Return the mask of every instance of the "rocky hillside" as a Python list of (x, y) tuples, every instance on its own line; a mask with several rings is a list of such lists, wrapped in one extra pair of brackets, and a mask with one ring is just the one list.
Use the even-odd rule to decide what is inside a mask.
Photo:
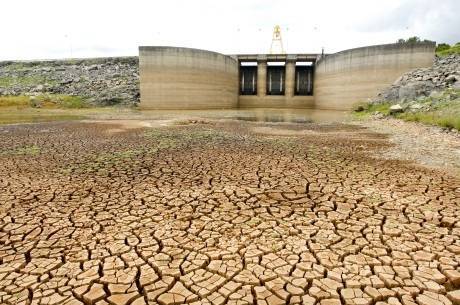
[(391, 86), (379, 94), (379, 95), (375, 100), (375, 102), (392, 101), (394, 102), (399, 101), (407, 101), (422, 97), (428, 96), (434, 91), (442, 91), (448, 88), (455, 88), (460, 89), (460, 55), (452, 55), (445, 57), (436, 57), (435, 61), (432, 67), (416, 69), (409, 72), (403, 75)]
[(27, 95), (58, 94), (73, 95), (83, 97), (90, 103), (97, 105), (113, 105), (117, 104), (134, 105), (139, 102), (139, 80), (138, 57), (120, 57), (114, 58), (80, 59), (40, 61), (8, 61), (0, 62), (0, 95)]
[(403, 75), (389, 87), (379, 94), (377, 98), (366, 104), (362, 105), (358, 105), (355, 111), (359, 116), (365, 116), (371, 114), (375, 118), (379, 119), (391, 116), (404, 120), (439, 126), (446, 132), (451, 132), (458, 136), (460, 131), (460, 55), (450, 55), (446, 57), (436, 57), (434, 64), (431, 67), (413, 70)]

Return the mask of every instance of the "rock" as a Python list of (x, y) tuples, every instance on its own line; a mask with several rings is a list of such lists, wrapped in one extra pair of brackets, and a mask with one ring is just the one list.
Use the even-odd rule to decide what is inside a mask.
[(417, 103), (412, 105), (408, 108), (415, 110), (418, 110), (423, 108), (424, 107), (420, 104)]
[(401, 105), (399, 104), (395, 104), (397, 105), (392, 105), (389, 109), (389, 113), (392, 114), (400, 113), (404, 112), (404, 111)]
[(74, 81), (71, 79), (67, 79), (63, 80), (59, 83), (62, 85), (66, 85), (71, 83)]
[(405, 99), (413, 100), (422, 97), (430, 96), (436, 98), (443, 97), (440, 92), (450, 87), (457, 89), (460, 89), (460, 76), (458, 72), (460, 69), (460, 55), (454, 55), (456, 54), (441, 58), (436, 57), (434, 63), (431, 67), (413, 70), (401, 76), (390, 86), (378, 94), (378, 96), (372, 101), (375, 103), (386, 101), (394, 101), (401, 102)]
[(423, 81), (430, 80), (431, 78), (431, 76), (429, 75), (424, 75), (422, 78)]
[(0, 62), (0, 75), (4, 77), (13, 78), (30, 77), (30, 79), (36, 79), (36, 83), (28, 83), (22, 84), (16, 83), (7, 87), (0, 87), (0, 95), (30, 95), (45, 92), (57, 94), (81, 96), (96, 106), (117, 104), (135, 105), (140, 101), (138, 57), (121, 57), (119, 58), (109, 58), (58, 60), (26, 62)]
[(97, 65), (92, 65), (88, 67), (87, 70), (90, 71), (98, 70), (99, 68), (99, 66)]
[(382, 113), (378, 111), (377, 111), (373, 113), (373, 117), (376, 119), (381, 119), (385, 117), (386, 116)]
[(404, 80), (405, 80), (404, 76), (405, 75), (401, 76), (393, 83), (393, 85), (397, 85)]
[(431, 92), (429, 96), (433, 98), (440, 98), (442, 95), (442, 93), (438, 91), (435, 90)]
[(450, 76), (446, 77), (445, 81), (448, 83), (453, 83), (457, 81), (458, 77), (459, 76), (453, 75), (448, 75)]
[(448, 299), (455, 305), (460, 305), (460, 290), (454, 290), (456, 291), (451, 291), (448, 293), (447, 294)]
[(419, 96), (422, 95), (426, 96), (430, 93), (433, 88), (433, 84), (431, 82), (427, 81), (417, 81), (415, 82), (409, 83), (406, 85), (399, 88), (399, 98), (405, 98), (414, 99)]

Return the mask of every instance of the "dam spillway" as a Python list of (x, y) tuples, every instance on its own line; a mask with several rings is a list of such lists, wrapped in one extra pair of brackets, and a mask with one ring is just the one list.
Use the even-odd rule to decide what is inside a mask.
[(251, 54), (227, 55), (204, 50), (174, 47), (139, 46), (140, 91), (141, 97), (140, 108), (145, 109), (224, 109), (247, 108), (309, 108), (347, 110), (355, 103), (365, 101), (376, 96), (379, 91), (391, 84), (404, 73), (413, 69), (431, 66), (434, 59), (435, 42), (412, 43), (401, 43), (371, 46), (347, 50), (332, 54)]

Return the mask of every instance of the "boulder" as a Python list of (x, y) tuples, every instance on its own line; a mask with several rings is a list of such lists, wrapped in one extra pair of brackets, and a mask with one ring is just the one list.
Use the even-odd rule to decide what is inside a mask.
[[(416, 69), (402, 75), (390, 86), (378, 94), (378, 96), (372, 101), (378, 103), (384, 101), (393, 101), (414, 100), (418, 97), (424, 97), (428, 96), (434, 91), (443, 91), (448, 88), (451, 87), (458, 89), (460, 88), (460, 55), (454, 55), (456, 54), (440, 58), (436, 56), (433, 66), (425, 68)], [(437, 98), (436, 93), (433, 97)]]
[(393, 105), (389, 108), (389, 112), (392, 116), (392, 114), (400, 113), (404, 112), (404, 111), (401, 105), (399, 104), (395, 104), (397, 105)]
[(0, 73), (1, 77), (16, 78), (26, 77), (38, 80), (33, 83), (16, 83), (0, 88), (0, 95), (37, 95), (43, 92), (58, 94), (82, 96), (96, 105), (113, 104), (121, 103), (127, 105), (136, 105), (140, 100), (138, 57), (108, 58), (60, 60), (0, 63)]
[(460, 80), (458, 80), (454, 83), (453, 83), (451, 87), (455, 89), (460, 89)]
[(42, 92), (44, 90), (44, 86), (40, 84), (41, 85), (36, 86), (33, 90), (33, 91), (38, 92)]
[(399, 89), (399, 93), (398, 95), (399, 99), (406, 98), (410, 99), (414, 99), (419, 96), (423, 95), (425, 96), (429, 95), (429, 94), (433, 88), (434, 87), (432, 82), (428, 81), (414, 81), (416, 82), (407, 83), (409, 84), (400, 87)]
[(416, 103), (416, 104), (411, 105), (409, 108), (413, 110), (418, 110), (423, 108), (424, 107), (420, 104)]
[(451, 83), (449, 84), (456, 82), (458, 78), (459, 80), (460, 78), (456, 75), (453, 74), (448, 76), (445, 79), (446, 83)]
[(434, 99), (442, 97), (442, 92), (440, 92), (435, 90), (431, 92), (429, 96), (432, 98), (436, 98)]

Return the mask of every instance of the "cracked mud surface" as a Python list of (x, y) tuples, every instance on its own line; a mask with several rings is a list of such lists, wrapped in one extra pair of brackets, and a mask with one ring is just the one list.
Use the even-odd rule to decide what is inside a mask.
[(332, 305), (345, 304), (442, 305), (457, 304), (460, 300), (460, 180), (445, 173), (400, 162), (372, 158), (370, 153), (388, 145), (385, 137), (354, 126), (343, 125), (287, 124), (282, 125), (233, 122), (219, 122), (159, 128), (124, 128), (116, 124), (76, 123), (65, 122), (0, 127), (0, 304), (7, 304), (233, 304), (311, 304)]

